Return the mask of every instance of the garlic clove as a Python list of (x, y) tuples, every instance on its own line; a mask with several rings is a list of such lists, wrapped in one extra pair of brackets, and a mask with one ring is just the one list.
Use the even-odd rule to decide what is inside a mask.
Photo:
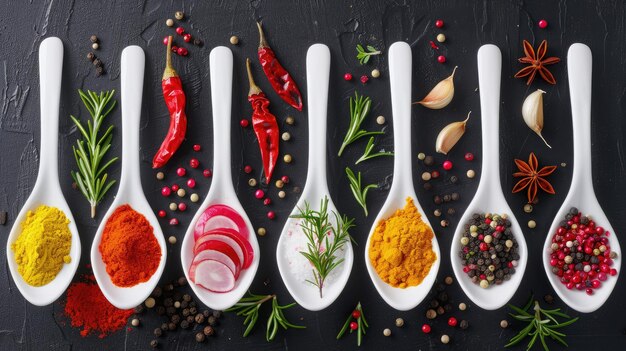
[(441, 81), (430, 91), (424, 99), (413, 104), (419, 104), (430, 109), (440, 109), (445, 107), (451, 102), (454, 95), (454, 84), (453, 80), (457, 67), (456, 65), (451, 75), (445, 79)]
[(464, 121), (460, 121), (451, 123), (444, 127), (438, 135), (436, 142), (436, 152), (446, 155), (455, 145), (458, 142), (465, 132), (466, 124), (470, 116), (471, 110)]
[(551, 147), (544, 138), (541, 133), (543, 128), (543, 94), (545, 94), (545, 91), (538, 89), (529, 95), (525, 100), (522, 107), (522, 115), (524, 120), (528, 127), (536, 133), (544, 142), (550, 149)]

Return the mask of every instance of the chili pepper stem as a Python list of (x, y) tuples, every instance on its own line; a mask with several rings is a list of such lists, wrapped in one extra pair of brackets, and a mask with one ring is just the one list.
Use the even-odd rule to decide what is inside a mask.
[(251, 68), (251, 60), (247, 57), (246, 62), (247, 72), (250, 86), (248, 96), (250, 96), (261, 93), (262, 91), (256, 84), (252, 75)]
[(260, 48), (268, 47), (269, 46), (266, 40), (263, 29), (262, 28), (261, 23), (257, 21), (256, 23), (258, 28), (260, 38), (259, 47)]
[(172, 65), (172, 61), (171, 57), (172, 55), (172, 51), (171, 49), (173, 40), (173, 36), (169, 36), (168, 39), (167, 49), (166, 62), (166, 66), (163, 75), (163, 80), (173, 77), (177, 77), (178, 75)]

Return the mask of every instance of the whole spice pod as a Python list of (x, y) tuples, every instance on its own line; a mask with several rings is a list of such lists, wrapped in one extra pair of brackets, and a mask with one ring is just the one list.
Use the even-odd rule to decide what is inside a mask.
[(538, 89), (529, 95), (525, 100), (522, 107), (522, 115), (527, 126), (535, 132), (544, 142), (550, 149), (551, 147), (544, 138), (542, 134), (544, 113), (543, 112), (543, 94), (545, 94), (545, 91)]
[(454, 75), (458, 66), (455, 67), (451, 75), (445, 79), (441, 81), (431, 90), (423, 100), (413, 103), (415, 104), (419, 104), (430, 109), (441, 109), (447, 106), (451, 102), (454, 95)]
[(269, 110), (269, 101), (260, 88), (256, 85), (252, 75), (251, 68), (250, 59), (246, 59), (246, 65), (250, 88), (249, 87), (248, 99), (253, 109), (252, 120), (253, 128), (257, 137), (261, 154), (267, 184), (270, 184), (271, 177), (279, 155), (279, 128), (275, 116)]
[(169, 112), (170, 118), (170, 124), (169, 129), (159, 149), (153, 159), (153, 168), (159, 168), (164, 166), (178, 149), (185, 137), (187, 126), (187, 120), (185, 112), (186, 101), (186, 97), (182, 87), (182, 83), (180, 78), (174, 69), (171, 62), (172, 50), (171, 51), (173, 37), (169, 35), (167, 48), (166, 65), (162, 80), (162, 86), (163, 96)]
[(448, 125), (442, 129), (438, 136), (436, 140), (436, 152), (441, 153), (446, 155), (454, 146), (458, 142), (465, 132), (467, 122), (470, 116), (471, 110), (464, 121), (454, 122)]
[(265, 37), (261, 24), (257, 22), (260, 39), (258, 50), (258, 57), (264, 72), (270, 82), (272, 87), (281, 98), (287, 103), (299, 111), (301, 111), (303, 107), (303, 103), (301, 94), (297, 85), (293, 78), (285, 68), (281, 64), (276, 57), (275, 53), (269, 46)]

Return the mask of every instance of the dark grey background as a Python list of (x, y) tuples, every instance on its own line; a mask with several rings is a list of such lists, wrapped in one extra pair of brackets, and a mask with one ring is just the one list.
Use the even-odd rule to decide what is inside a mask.
[[(365, 146), (365, 139), (348, 148), (342, 158), (335, 157), (348, 124), (348, 98), (357, 90), (374, 98), (373, 110), (365, 126), (374, 130), (376, 115), (383, 115), (391, 122), (386, 53), (392, 42), (405, 39), (413, 48), (413, 95), (417, 101), (458, 64), (455, 98), (449, 107), (437, 112), (414, 107), (412, 152), (434, 153), (434, 141), (439, 130), (450, 122), (462, 119), (470, 109), (473, 113), (466, 135), (449, 156), (456, 166), (435, 183), (437, 191), (460, 191), (462, 200), (454, 204), (458, 215), (448, 216), (451, 226), (443, 230), (434, 216), (433, 192), (424, 191), (420, 177), (425, 167), (415, 158), (414, 171), (418, 196), (435, 228), (443, 252), (440, 279), (452, 273), (449, 261), (450, 240), (459, 217), (475, 191), (479, 179), (469, 180), (463, 175), (470, 167), (480, 172), (481, 153), (480, 110), (477, 90), (476, 53), (480, 45), (494, 42), (503, 52), (500, 138), (502, 187), (526, 235), (530, 256), (524, 279), (512, 303), (523, 304), (532, 292), (538, 296), (553, 292), (543, 271), (540, 252), (549, 226), (569, 187), (572, 167), (572, 127), (565, 61), (550, 67), (558, 83), (552, 87), (539, 80), (530, 87), (512, 77), (522, 66), (515, 60), (523, 54), (521, 42), (525, 38), (537, 45), (543, 39), (549, 40), (549, 55), (565, 58), (568, 45), (580, 41), (590, 46), (594, 55), (592, 129), (594, 182), (599, 200), (618, 234), (626, 228), (623, 136), (624, 122), (625, 6), (620, 1), (549, 1), (423, 1), (419, 2), (385, 1), (69, 1), (13, 1), (0, 3), (0, 207), (9, 212), (9, 222), (0, 228), (1, 247), (36, 179), (39, 142), (38, 44), (47, 36), (60, 36), (65, 46), (59, 147), (61, 183), (81, 233), (84, 252), (78, 276), (87, 272), (88, 250), (100, 219), (110, 203), (116, 187), (99, 207), (97, 220), (91, 220), (86, 200), (71, 185), (70, 170), (75, 167), (71, 147), (78, 135), (69, 118), (70, 113), (87, 118), (76, 92), (79, 88), (95, 90), (119, 89), (119, 57), (124, 46), (135, 44), (145, 48), (147, 60), (141, 133), (143, 189), (155, 211), (169, 204), (160, 194), (161, 183), (156, 180), (150, 163), (169, 123), (160, 88), (164, 59), (163, 37), (172, 31), (163, 24), (179, 9), (188, 15), (183, 27), (206, 42), (204, 48), (191, 47), (188, 58), (175, 58), (175, 65), (184, 82), (189, 99), (187, 140), (168, 166), (167, 185), (175, 181), (174, 168), (190, 161), (192, 144), (202, 143), (201, 164), (208, 167), (213, 157), (208, 58), (211, 47), (229, 45), (235, 57), (232, 135), (234, 179), (240, 199), (255, 227), (267, 227), (268, 235), (260, 240), (262, 262), (251, 290), (257, 293), (277, 293), (282, 304), (292, 301), (279, 277), (274, 256), (279, 233), (298, 196), (295, 188), (304, 186), (307, 155), (306, 97), (302, 114), (283, 103), (271, 89), (255, 61), (255, 78), (269, 97), (282, 129), (292, 133), (292, 141), (281, 144), (281, 153), (292, 153), (295, 161), (289, 165), (280, 162), (275, 174), (291, 176), (287, 199), (278, 200), (274, 186), (270, 192), (278, 219), (269, 222), (264, 208), (247, 185), (248, 176), (241, 171), (244, 164), (251, 164), (258, 179), (261, 164), (253, 130), (238, 127), (239, 118), (250, 116), (244, 65), (245, 57), (255, 58), (258, 39), (254, 20), (262, 19), (269, 41), (306, 96), (305, 57), (308, 46), (319, 41), (329, 45), (332, 55), (328, 142), (330, 191), (339, 210), (355, 217), (356, 258), (348, 287), (334, 304), (320, 313), (311, 313), (296, 307), (287, 312), (290, 319), (308, 326), (305, 331), (280, 331), (274, 343), (265, 343), (263, 321), (248, 339), (242, 338), (241, 318), (229, 314), (223, 320), (216, 337), (198, 346), (189, 332), (171, 334), (164, 343), (166, 349), (345, 349), (357, 347), (355, 334), (336, 342), (335, 335), (358, 300), (362, 302), (371, 326), (361, 349), (438, 349), (499, 350), (520, 326), (502, 330), (497, 326), (508, 310), (485, 311), (470, 304), (456, 283), (449, 291), (455, 304), (464, 301), (470, 305), (467, 311), (454, 314), (471, 322), (468, 331), (451, 330), (440, 317), (427, 337), (418, 330), (424, 320), (425, 303), (408, 312), (395, 312), (378, 296), (365, 271), (363, 253), (365, 241), (373, 219), (385, 199), (392, 172), (392, 158), (382, 158), (352, 166)], [(13, 284), (5, 262), (0, 270), (0, 350), (147, 349), (154, 328), (162, 321), (153, 313), (142, 317), (143, 327), (129, 332), (122, 331), (101, 340), (94, 336), (82, 338), (63, 315), (64, 296), (48, 307), (34, 307), (25, 301)], [(605, 306), (566, 329), (571, 349), (582, 350), (602, 346), (614, 351), (625, 344), (624, 301), (625, 286), (621, 280)], [(549, 178), (558, 194), (539, 194), (540, 201), (531, 215), (522, 212), (525, 195), (509, 193), (513, 185), (514, 158), (526, 159), (531, 151), (536, 152), (542, 165), (566, 163)], [(520, 112), (524, 96), (538, 88), (545, 89), (545, 136), (554, 147), (551, 151), (524, 124)], [(351, 196), (344, 170), (346, 165), (363, 172), (364, 182), (382, 185), (368, 196), (370, 217), (366, 218)], [(109, 74), (95, 79), (94, 68), (85, 58), (92, 33), (101, 38), (100, 56)], [(447, 41), (439, 46), (449, 62), (439, 65), (429, 43), (440, 31), (433, 26), (436, 18), (445, 19)], [(363, 68), (355, 59), (355, 44), (372, 44), (385, 52)], [(169, 246), (169, 258), (163, 281), (180, 277), (179, 245)], [(191, 205), (177, 228), (162, 222), (165, 234), (181, 238), (197, 206)], [(121, 154), (120, 112), (118, 108), (108, 120), (117, 126), (112, 154)], [(382, 71), (382, 77), (363, 86), (357, 78), (376, 67)], [(202, 199), (210, 187), (199, 171), (193, 171)], [(391, 130), (376, 142), (382, 147), (393, 148)], [(551, 23), (546, 31), (539, 29), (535, 23), (543, 17)], [(462, 159), (465, 152), (473, 151), (477, 159), (471, 164)], [(455, 174), (463, 181), (455, 187), (444, 180)], [(227, 43), (230, 35), (238, 35), (242, 43), (235, 47)], [(396, 317), (403, 317), (407, 324), (401, 329), (392, 326)], [(442, 332), (452, 336), (449, 346), (438, 342)], [(297, 122), (293, 127), (283, 124), (287, 115), (293, 115)], [(539, 223), (533, 231), (523, 224), (531, 218)], [(119, 178), (119, 162), (109, 171), (112, 178)], [(356, 80), (346, 83), (341, 77), (351, 71)], [(386, 326), (394, 332), (389, 339), (381, 334)], [(0, 251), (0, 261), (5, 261), (4, 249)], [(439, 165), (445, 158), (436, 156)]]

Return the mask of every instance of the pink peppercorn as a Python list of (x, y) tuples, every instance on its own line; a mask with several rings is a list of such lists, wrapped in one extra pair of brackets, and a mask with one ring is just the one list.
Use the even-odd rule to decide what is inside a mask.
[(444, 21), (440, 19), (439, 19), (435, 21), (435, 26), (438, 28), (442, 28), (444, 25)]
[(431, 328), (430, 325), (426, 324), (424, 324), (421, 328), (422, 332), (426, 334), (430, 333), (431, 332)]
[(548, 22), (544, 19), (540, 19), (542, 20), (539, 20), (538, 24), (539, 28), (544, 29), (548, 26)]
[(270, 211), (267, 213), (267, 217), (271, 220), (275, 219), (276, 215), (274, 211)]
[(199, 167), (199, 160), (195, 158), (192, 158), (189, 163), (191, 168), (195, 168), (194, 169)]
[(240, 126), (243, 128), (245, 128), (249, 126), (249, 122), (246, 118), (240, 120)]
[(178, 191), (180, 187), (176, 184), (174, 184), (171, 186), (171, 190), (175, 192), (177, 192)]
[(353, 77), (351, 73), (345, 73), (344, 76), (344, 80), (349, 81), (350, 81), (354, 78)]
[(443, 166), (444, 170), (451, 170), (453, 166), (453, 163), (451, 161), (447, 160), (443, 162)]
[(193, 146), (193, 150), (197, 152), (201, 151), (201, 145), (197, 144), (194, 144)]
[(188, 54), (188, 50), (186, 48), (180, 47), (178, 47), (176, 53), (180, 56), (187, 56)]
[(183, 27), (177, 27), (176, 30), (175, 30), (178, 35), (182, 35), (186, 32), (185, 31)]
[(263, 198), (265, 194), (263, 190), (259, 189), (255, 191), (255, 196), (257, 199), (261, 199)]
[(472, 161), (474, 160), (474, 156), (473, 154), (468, 152), (469, 153), (466, 153), (464, 157), (466, 161)]
[(174, 218), (172, 218), (169, 222), (170, 225), (174, 226), (179, 224), (179, 223), (178, 219)]
[(431, 177), (436, 179), (436, 177), (437, 179), (440, 175), (438, 171), (432, 171), (431, 173)]
[(168, 187), (166, 186), (161, 189), (161, 194), (166, 197), (171, 195), (171, 189)]
[(209, 169), (205, 169), (203, 172), (203, 176), (207, 178), (211, 177), (212, 175), (212, 171)]
[(364, 75), (360, 77), (360, 80), (362, 84), (366, 84), (367, 83), (369, 79), (368, 76)]
[(196, 183), (195, 179), (191, 178), (187, 180), (187, 186), (190, 188), (195, 188), (196, 184)]
[(282, 176), (281, 179), (284, 184), (288, 184), (290, 180), (290, 178), (289, 177), (285, 175), (286, 176)]
[(185, 168), (181, 167), (179, 167), (176, 171), (177, 175), (181, 177), (185, 176), (186, 175), (186, 171)]
[(269, 206), (271, 203), (271, 199), (269, 198), (265, 198), (263, 202), (263, 203), (265, 206)]
[(167, 35), (163, 40), (163, 44), (167, 46), (169, 42), (169, 38)]
[(166, 211), (162, 210), (159, 210), (158, 212), (158, 216), (162, 218), (166, 216)]
[(244, 168), (244, 172), (247, 174), (251, 173), (253, 169), (252, 168), (251, 166), (247, 165)]
[(183, 40), (186, 42), (191, 42), (192, 38), (191, 34), (187, 34), (189, 33), (185, 34), (184, 33)]
[(438, 62), (442, 64), (446, 62), (446, 57), (443, 55), (439, 55), (437, 59)]
[(171, 48), (172, 52), (177, 53), (178, 47), (174, 45), (173, 44)]
[(187, 209), (187, 205), (184, 203), (182, 202), (178, 204), (178, 210), (181, 211), (185, 211)]

